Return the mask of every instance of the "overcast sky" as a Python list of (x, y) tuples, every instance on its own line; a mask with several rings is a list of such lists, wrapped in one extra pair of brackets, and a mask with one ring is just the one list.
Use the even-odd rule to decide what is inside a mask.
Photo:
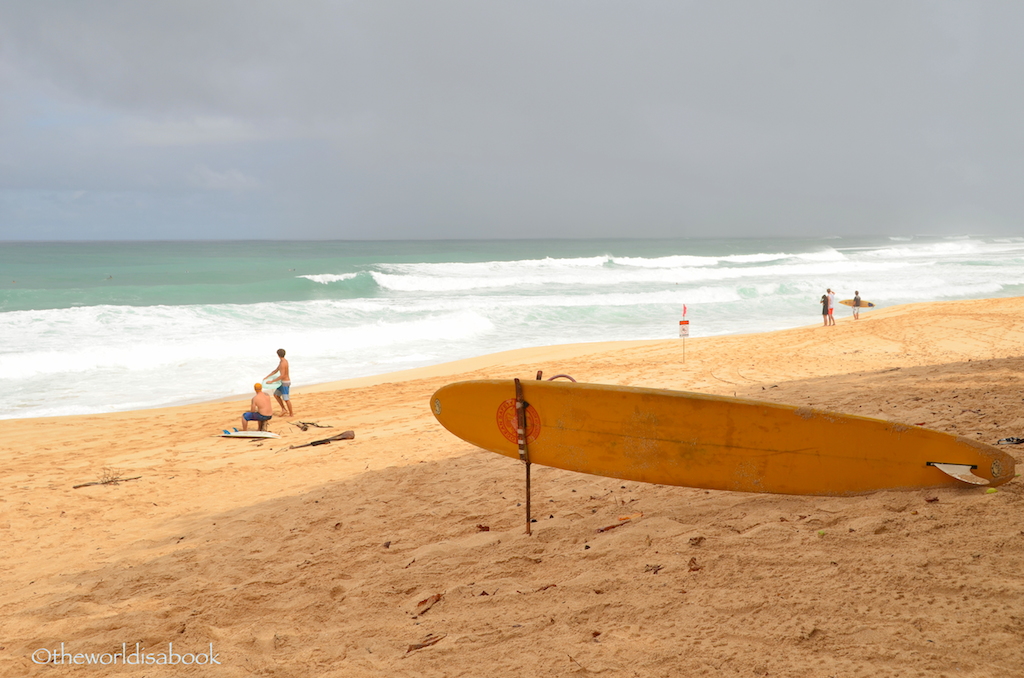
[(842, 2), (525, 0), (289, 2), (199, 0), (52, 2), (6, 0), (0, 4), (0, 239), (351, 238), (459, 238), (1024, 233), (1024, 2)]

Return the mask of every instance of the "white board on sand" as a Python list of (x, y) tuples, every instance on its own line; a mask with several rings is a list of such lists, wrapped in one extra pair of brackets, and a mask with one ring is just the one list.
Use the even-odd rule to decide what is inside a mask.
[(280, 435), (272, 432), (254, 430), (252, 431), (240, 431), (236, 429), (232, 431), (223, 430), (221, 437), (244, 438), (280, 438)]

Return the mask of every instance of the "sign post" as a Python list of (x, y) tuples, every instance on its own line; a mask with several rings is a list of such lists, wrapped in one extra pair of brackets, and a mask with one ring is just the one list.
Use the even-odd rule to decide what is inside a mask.
[(683, 361), (685, 364), (685, 341), (689, 334), (689, 322), (686, 318), (687, 309), (684, 303), (683, 308), (683, 319), (679, 321), (679, 336), (683, 341)]

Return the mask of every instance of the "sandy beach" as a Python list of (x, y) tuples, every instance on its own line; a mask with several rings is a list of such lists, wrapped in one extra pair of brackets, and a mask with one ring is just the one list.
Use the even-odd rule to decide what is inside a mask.
[[(632, 483), (534, 467), (534, 534), (523, 534), (521, 463), (470, 446), (439, 427), (427, 408), (430, 393), (453, 380), (568, 374), (580, 381), (684, 390), (768, 400), (922, 425), (992, 443), (1024, 432), (1024, 297), (922, 304), (873, 310), (854, 321), (843, 307), (836, 327), (814, 325), (772, 333), (692, 339), (678, 340), (580, 344), (517, 350), (423, 369), (294, 389), (295, 420), (334, 427), (301, 429), (276, 416), (269, 426), (281, 439), (255, 442), (217, 437), (219, 430), (238, 425), (249, 398), (176, 408), (1, 422), (0, 675), (433, 676), (1024, 676), (1024, 493), (1020, 477), (990, 494), (983, 488), (876, 493), (852, 497), (811, 497), (730, 493)], [(213, 655), (216, 665), (169, 666), (42, 664), (62, 643), (66, 654), (134, 652)], [(319, 446), (288, 449), (350, 428), (356, 439)], [(595, 531), (624, 515), (644, 516), (606, 534)], [(77, 487), (107, 477), (138, 479)], [(1006, 447), (1020, 464), (1024, 447)]]

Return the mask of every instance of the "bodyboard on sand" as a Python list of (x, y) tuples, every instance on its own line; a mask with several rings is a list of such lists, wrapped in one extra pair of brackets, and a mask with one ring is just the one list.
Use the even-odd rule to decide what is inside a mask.
[[(848, 495), (888, 489), (967, 487), (976, 482), (958, 479), (934, 464), (958, 466), (956, 474), (970, 473), (980, 485), (999, 486), (1014, 477), (1014, 459), (999, 449), (983, 443), (916, 426), (801, 407), (686, 392), (566, 382), (522, 381), (529, 462), (567, 470), (635, 481), (720, 490), (813, 495)], [(431, 397), (430, 406), (439, 423), (459, 437), (482, 448), (513, 458), (520, 458), (517, 441), (516, 390), (512, 380), (485, 380), (454, 383), (441, 388)]]
[[(876, 305), (874, 303), (861, 299), (860, 304), (858, 308), (872, 308)], [(839, 303), (847, 306), (854, 307), (854, 299), (840, 300)]]
[(254, 430), (248, 431), (240, 431), (236, 429), (232, 431), (223, 430), (221, 437), (244, 438), (280, 438), (279, 434), (271, 432)]

